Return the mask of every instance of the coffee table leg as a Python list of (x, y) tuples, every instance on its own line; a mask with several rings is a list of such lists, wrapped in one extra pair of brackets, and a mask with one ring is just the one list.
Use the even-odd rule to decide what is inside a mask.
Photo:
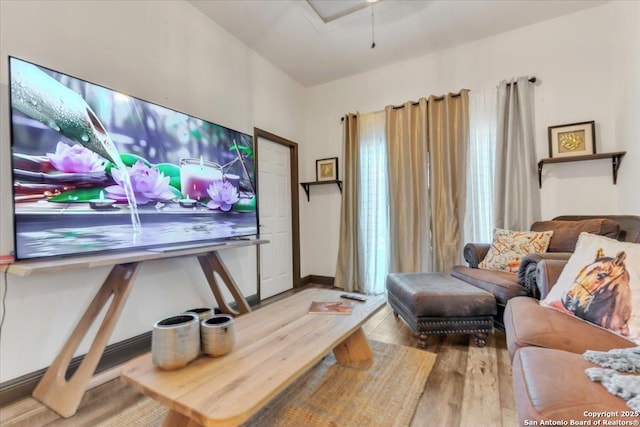
[(370, 348), (367, 339), (361, 327), (336, 347), (333, 349), (334, 355), (338, 363), (343, 364), (373, 359), (373, 354)]
[(162, 426), (165, 427), (202, 427), (202, 424), (200, 424), (188, 417), (180, 413), (173, 410), (169, 410), (169, 412)]

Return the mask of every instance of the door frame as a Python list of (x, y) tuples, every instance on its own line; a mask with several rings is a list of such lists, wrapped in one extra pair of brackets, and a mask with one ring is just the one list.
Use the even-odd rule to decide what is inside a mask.
[[(293, 272), (293, 287), (297, 288), (301, 286), (300, 268), (300, 241), (299, 218), (299, 200), (298, 177), (298, 145), (297, 143), (256, 127), (254, 127), (254, 161), (256, 178), (258, 177), (259, 169), (259, 155), (258, 138), (262, 138), (289, 148), (290, 157), (291, 197), (292, 262)], [(258, 276), (257, 291), (258, 301), (261, 301), (260, 247), (257, 247), (257, 266)], [(260, 236), (260, 228), (259, 205), (258, 208), (258, 239)], [(256, 179), (257, 185), (256, 194), (258, 190), (260, 184), (259, 179)], [(258, 200), (258, 205), (260, 204), (260, 200)]]

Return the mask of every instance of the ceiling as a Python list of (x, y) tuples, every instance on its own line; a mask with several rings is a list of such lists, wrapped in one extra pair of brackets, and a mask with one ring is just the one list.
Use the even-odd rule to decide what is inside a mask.
[[(437, 51), (602, 4), (607, 1), (591, 0), (381, 0), (373, 4), (363, 0), (187, 0), (214, 21), (304, 86), (311, 86), (367, 71), (397, 62)], [(374, 25), (372, 33), (372, 9)], [(375, 48), (371, 48), (374, 38)]]

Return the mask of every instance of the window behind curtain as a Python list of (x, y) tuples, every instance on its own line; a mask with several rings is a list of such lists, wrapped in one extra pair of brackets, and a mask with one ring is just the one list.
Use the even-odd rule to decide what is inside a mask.
[(497, 117), (497, 95), (495, 89), (477, 92), (471, 91), (469, 95), (469, 140), (467, 176), (467, 189), (464, 237), (464, 242), (491, 243), (494, 220), (493, 206)]
[[(385, 292), (385, 282), (389, 267), (389, 219), (388, 168), (386, 150), (385, 119), (384, 111), (359, 115), (360, 136), (359, 205), (359, 242), (361, 258), (359, 275), (364, 279), (366, 292), (370, 294), (379, 294)], [(470, 92), (469, 114), (470, 118), (466, 207), (464, 237), (465, 242), (490, 243), (492, 239), (493, 223), (493, 205), (497, 109), (495, 89), (481, 92)]]
[(383, 111), (359, 115), (360, 132), (359, 207), (359, 251), (362, 255), (359, 265), (362, 270), (359, 275), (364, 281), (367, 294), (379, 294), (384, 292), (390, 257), (389, 252), (389, 222), (388, 173), (385, 130), (385, 115)]

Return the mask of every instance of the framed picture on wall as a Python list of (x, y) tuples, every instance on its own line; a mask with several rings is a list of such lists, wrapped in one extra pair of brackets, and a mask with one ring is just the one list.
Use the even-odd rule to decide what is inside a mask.
[(338, 157), (331, 157), (333, 158), (328, 158), (316, 160), (316, 181), (334, 181), (338, 179)]
[(548, 128), (549, 148), (549, 157), (553, 158), (596, 154), (595, 137), (595, 121), (583, 122), (563, 125), (551, 126)]

